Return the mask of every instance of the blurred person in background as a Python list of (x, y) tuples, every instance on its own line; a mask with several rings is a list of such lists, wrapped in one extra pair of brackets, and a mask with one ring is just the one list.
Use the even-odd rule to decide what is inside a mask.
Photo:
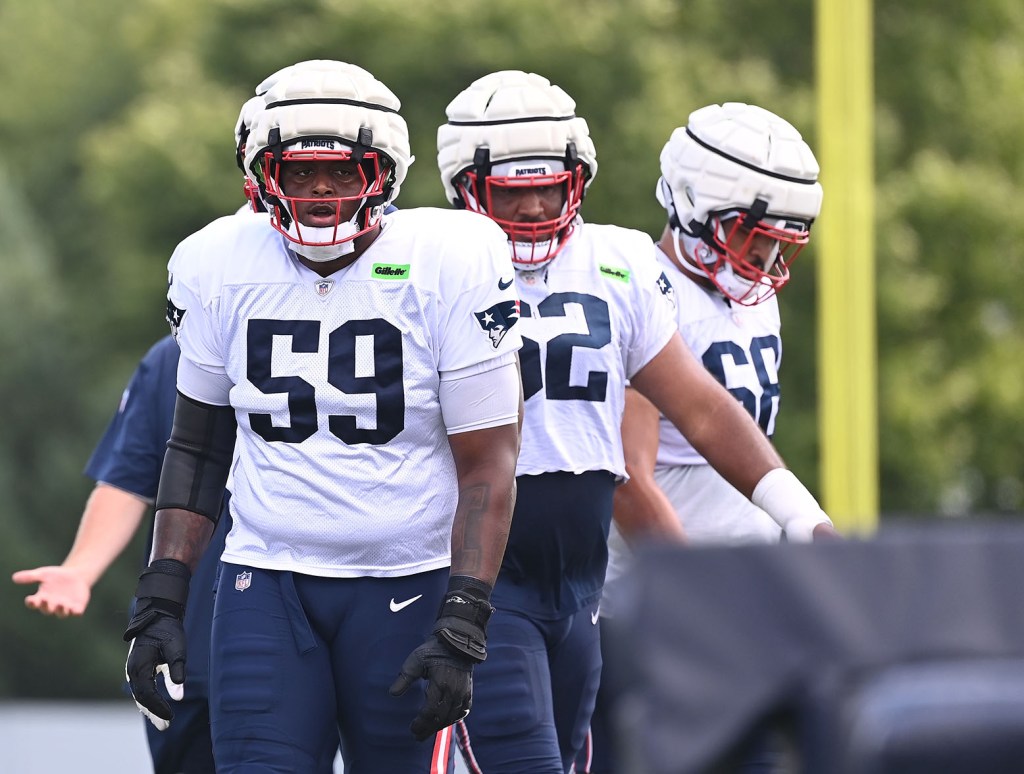
[[(179, 348), (170, 335), (159, 340), (144, 356), (130, 380), (116, 412), (85, 468), (85, 474), (97, 482), (84, 507), (74, 544), (62, 564), (14, 572), (14, 583), (39, 583), (39, 588), (24, 601), (29, 608), (60, 617), (83, 615), (88, 605), (92, 588), (131, 541), (155, 499), (161, 466), (170, 432), (176, 395), (175, 385)], [(148, 743), (155, 774), (215, 774), (211, 740), (208, 702), (209, 688), (209, 642), (219, 550), (214, 549), (197, 566), (188, 605), (189, 659), (185, 690), (171, 686), (171, 694), (161, 685), (162, 695), (176, 697), (174, 730), (162, 733), (145, 722)], [(225, 513), (211, 540), (220, 549), (231, 520)], [(144, 561), (148, 558), (153, 526), (150, 522)]]

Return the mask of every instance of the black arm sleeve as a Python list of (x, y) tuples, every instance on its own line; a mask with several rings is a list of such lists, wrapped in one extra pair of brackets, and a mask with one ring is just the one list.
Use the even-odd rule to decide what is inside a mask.
[(205, 404), (186, 397), (179, 392), (177, 396), (171, 436), (167, 443), (156, 501), (155, 509), (179, 508), (203, 515), (216, 524), (219, 518), (223, 495), (232, 459), (237, 426), (233, 408)]

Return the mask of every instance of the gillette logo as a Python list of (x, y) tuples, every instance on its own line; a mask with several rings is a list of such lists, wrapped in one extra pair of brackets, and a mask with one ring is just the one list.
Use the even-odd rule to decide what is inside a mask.
[(409, 273), (410, 265), (373, 264), (372, 268), (372, 272), (375, 277), (382, 279), (405, 279), (409, 277)]

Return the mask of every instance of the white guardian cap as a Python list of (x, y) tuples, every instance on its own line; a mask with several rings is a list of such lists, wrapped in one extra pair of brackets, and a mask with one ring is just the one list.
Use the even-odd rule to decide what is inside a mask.
[[(811, 226), (821, 210), (823, 191), (818, 179), (819, 167), (814, 155), (795, 127), (770, 111), (740, 102), (706, 106), (691, 113), (686, 126), (675, 129), (661, 154), (661, 175), (655, 195), (668, 212), (679, 262), (684, 268), (700, 270), (729, 300), (752, 306), (772, 296), (789, 281), (789, 266), (808, 240)], [(753, 247), (761, 236), (773, 241), (764, 255), (755, 256)], [(687, 256), (678, 254), (680, 241)]]
[[(245, 170), (270, 212), (273, 225), (293, 243), (293, 250), (315, 262), (329, 261), (353, 251), (352, 240), (376, 227), (386, 206), (396, 198), (412, 161), (406, 121), (399, 115), (400, 101), (390, 89), (363, 68), (337, 61), (332, 67), (296, 67), (279, 75), (264, 96), (264, 108), (256, 116), (246, 145)], [(337, 213), (343, 200), (360, 202), (351, 220), (322, 228), (304, 227), (295, 216), (295, 203), (311, 201), (288, 196), (280, 186), (280, 166), (285, 161), (356, 161), (364, 183), (357, 195), (333, 198)]]
[[(562, 89), (538, 74), (508, 69), (479, 78), (451, 101), (446, 110), (448, 121), (438, 129), (438, 164), (447, 198), (453, 205), (487, 215), (501, 226), (509, 238), (516, 268), (537, 269), (552, 260), (570, 236), (586, 191), (597, 172), (596, 152), (585, 120), (575, 114), (575, 101)], [(496, 217), (492, 209), (495, 193), (524, 187), (561, 188), (562, 208), (555, 219), (527, 223)]]

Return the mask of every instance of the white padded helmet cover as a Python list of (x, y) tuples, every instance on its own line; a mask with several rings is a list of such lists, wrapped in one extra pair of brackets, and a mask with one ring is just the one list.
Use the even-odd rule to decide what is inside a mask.
[(452, 180), (473, 166), (478, 148), (488, 147), (491, 163), (498, 163), (514, 159), (548, 158), (564, 159), (568, 143), (573, 142), (579, 159), (589, 168), (587, 187), (597, 173), (596, 151), (585, 119), (575, 116), (575, 102), (564, 90), (537, 74), (514, 70), (494, 72), (478, 79), (453, 99), (446, 109), (448, 123), (439, 127), (437, 140), (439, 169), (448, 201), (453, 202), (459, 197)]
[(813, 153), (796, 128), (775, 114), (759, 107), (740, 103), (707, 106), (691, 113), (687, 126), (675, 129), (661, 154), (661, 174), (669, 187), (682, 228), (687, 230), (691, 219), (705, 224), (710, 213), (749, 209), (756, 198), (766, 200), (768, 215), (796, 219), (809, 224), (819, 215), (822, 201), (822, 186), (817, 182), (819, 167)]
[(247, 145), (245, 163), (247, 174), (257, 182), (256, 174), (262, 154), (268, 150), (272, 130), (279, 129), (281, 145), (287, 145), (300, 137), (334, 137), (351, 147), (358, 144), (361, 129), (369, 129), (372, 133), (371, 148), (381, 152), (394, 162), (394, 180), (388, 202), (394, 200), (413, 160), (406, 121), (399, 115), (400, 101), (390, 89), (363, 68), (338, 62), (338, 67), (329, 69), (298, 68), (278, 79), (264, 96), (266, 107), (255, 119)]

